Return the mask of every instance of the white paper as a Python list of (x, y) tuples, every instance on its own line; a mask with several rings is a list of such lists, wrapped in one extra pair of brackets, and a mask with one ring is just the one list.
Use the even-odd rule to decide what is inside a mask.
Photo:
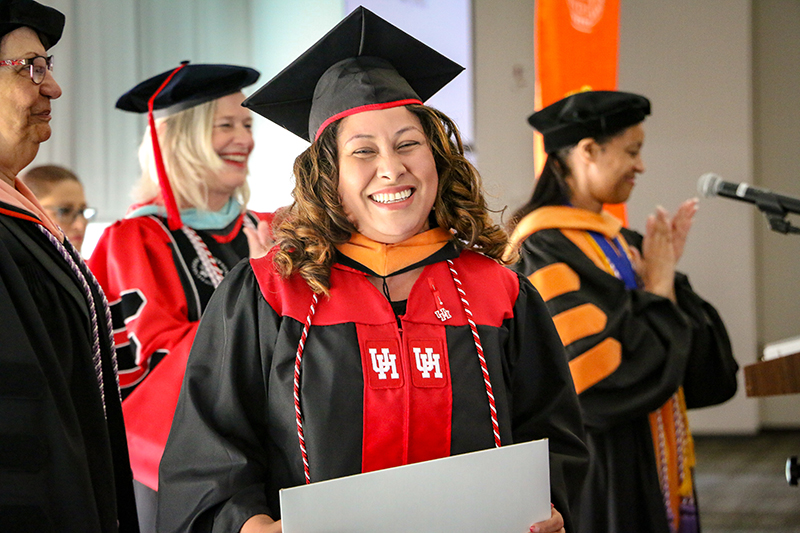
[(764, 347), (762, 360), (765, 361), (775, 359), (800, 352), (800, 336), (796, 336), (778, 341), (768, 344)]
[(404, 533), (413, 532), (462, 533), (467, 532), (526, 533), (531, 524), (550, 518), (548, 443), (546, 439), (408, 465), (281, 490), (280, 495), (283, 533)]

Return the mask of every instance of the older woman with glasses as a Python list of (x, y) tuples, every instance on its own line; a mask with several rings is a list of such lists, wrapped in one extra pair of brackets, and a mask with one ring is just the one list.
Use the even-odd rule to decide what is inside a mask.
[(138, 531), (131, 476), (117, 381), (117, 369), (106, 297), (69, 239), (17, 175), (35, 158), (40, 143), (50, 138), (51, 102), (62, 94), (51, 73), (52, 63), (46, 52), (62, 37), (64, 14), (31, 0), (4, 0), (0, 8), (0, 451), (0, 531), (72, 531), (95, 532)]
[(96, 216), (96, 209), (88, 207), (83, 187), (77, 175), (68, 169), (57, 165), (43, 165), (28, 169), (20, 178), (27, 187), (32, 191), (39, 201), (47, 214), (55, 220), (77, 251), (80, 253), (88, 224)]

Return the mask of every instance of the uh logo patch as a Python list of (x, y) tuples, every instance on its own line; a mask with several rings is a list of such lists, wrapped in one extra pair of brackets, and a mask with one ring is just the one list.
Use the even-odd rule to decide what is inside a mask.
[(434, 387), (438, 388), (447, 386), (449, 373), (447, 357), (442, 341), (438, 339), (417, 339), (408, 341), (408, 348), (404, 353), (399, 348), (398, 342), (394, 339), (385, 340), (368, 340), (364, 343), (366, 352), (363, 356), (363, 361), (370, 386), (375, 389), (396, 388), (402, 387), (404, 383), (405, 365), (407, 365), (412, 379), (412, 383), (417, 387), (429, 388)]

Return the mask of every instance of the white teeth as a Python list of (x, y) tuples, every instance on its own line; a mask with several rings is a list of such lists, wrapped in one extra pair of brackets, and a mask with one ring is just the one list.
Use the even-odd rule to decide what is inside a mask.
[(380, 203), (386, 204), (398, 202), (402, 201), (410, 197), (412, 193), (412, 189), (406, 189), (402, 191), (395, 193), (377, 193), (370, 196), (375, 202)]
[(222, 159), (235, 162), (242, 163), (246, 162), (247, 160), (247, 156), (241, 155), (236, 155), (231, 154), (227, 155), (221, 155)]

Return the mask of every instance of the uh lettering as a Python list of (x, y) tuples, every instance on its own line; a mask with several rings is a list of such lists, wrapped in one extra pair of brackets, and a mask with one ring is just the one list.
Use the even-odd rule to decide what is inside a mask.
[(440, 354), (434, 352), (433, 348), (427, 347), (423, 350), (419, 347), (412, 347), (413, 351), (415, 355), (416, 365), (423, 378), (427, 379), (431, 377), (432, 370), (434, 378), (442, 378), (443, 376), (440, 367)]
[(383, 380), (387, 379), (387, 373), (390, 373), (391, 379), (399, 379), (399, 374), (396, 365), (396, 354), (390, 352), (389, 348), (381, 348), (379, 354), (377, 348), (369, 348), (369, 351), (372, 363), (373, 370), (378, 374), (378, 379)]

